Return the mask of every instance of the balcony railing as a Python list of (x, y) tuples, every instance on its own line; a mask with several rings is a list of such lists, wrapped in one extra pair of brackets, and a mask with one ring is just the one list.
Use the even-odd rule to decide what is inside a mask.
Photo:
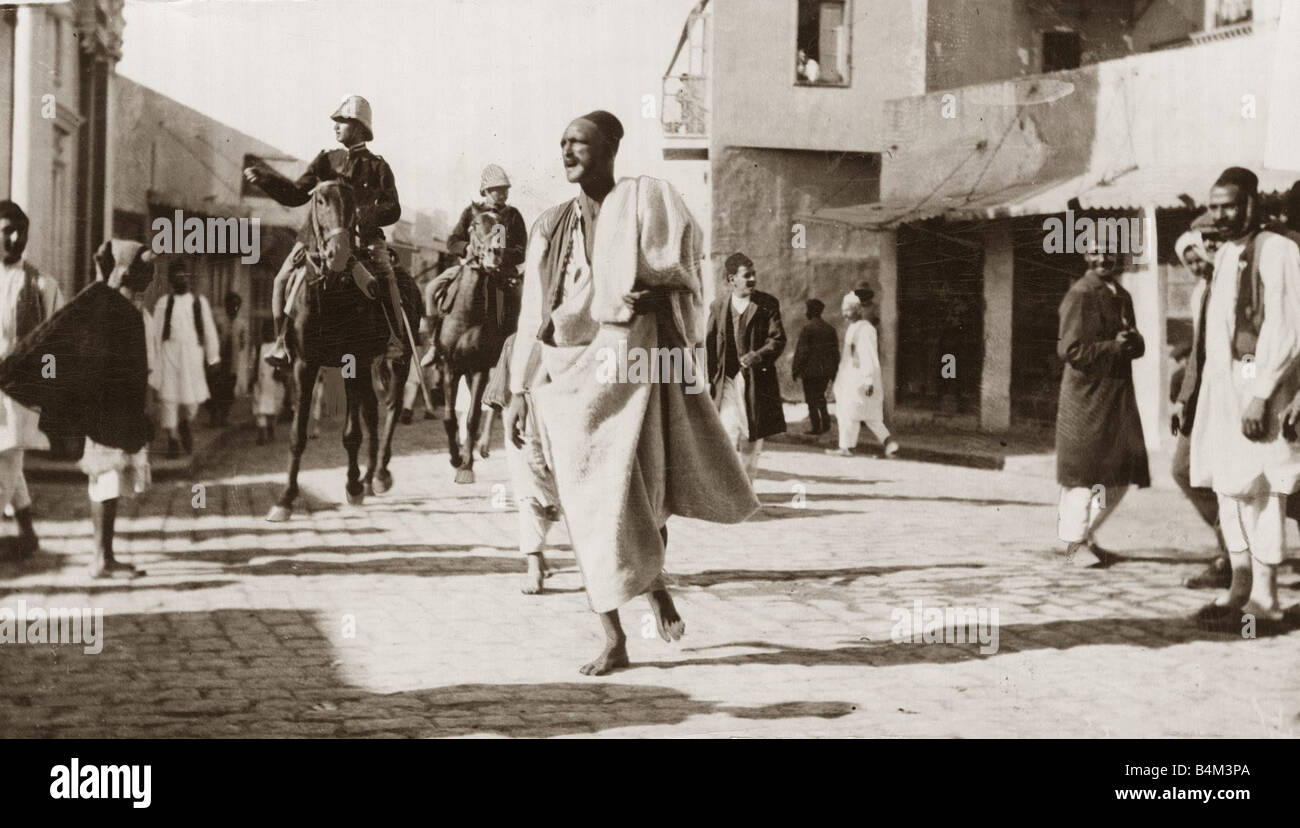
[(1190, 35), (1189, 39), (1192, 44), (1196, 45), (1225, 40), (1237, 37), (1250, 35), (1253, 31), (1253, 22), (1249, 20)]
[(661, 119), (665, 135), (683, 137), (703, 137), (707, 135), (708, 99), (708, 79), (704, 75), (667, 75), (663, 80)]

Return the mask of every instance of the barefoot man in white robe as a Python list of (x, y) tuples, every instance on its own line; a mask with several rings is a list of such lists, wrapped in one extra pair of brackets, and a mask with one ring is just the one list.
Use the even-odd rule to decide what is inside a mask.
[[(502, 419), (507, 438), (522, 448), (521, 426), (532, 405), (546, 459), (552, 468), (561, 507), (592, 609), (600, 614), (607, 642), (597, 658), (580, 669), (584, 674), (599, 675), (629, 664), (618, 607), (647, 592), (660, 636), (666, 641), (679, 640), (685, 628), (661, 579), (670, 514), (724, 523), (742, 522), (760, 507), (707, 394), (704, 365), (695, 366), (695, 349), (703, 340), (702, 286), (698, 267), (700, 232), (679, 196), (666, 182), (645, 177), (614, 182), (614, 158), (624, 130), (615, 116), (599, 110), (572, 121), (560, 139), (566, 179), (582, 188), (575, 199), (548, 209), (538, 220), (529, 238), (521, 312), (510, 377), (512, 397)], [(660, 354), (653, 349), (676, 349), (680, 372), (609, 372), (611, 355)], [(525, 367), (536, 343), (541, 350), (541, 369), (530, 376)]]
[(1287, 497), (1300, 487), (1300, 455), (1284, 434), (1282, 418), (1300, 383), (1300, 248), (1286, 236), (1263, 228), (1255, 174), (1234, 166), (1223, 173), (1210, 191), (1209, 210), (1216, 234), (1224, 240), (1218, 252), (1205, 313), (1203, 377), (1190, 439), (1191, 485), (1212, 487), (1218, 497), (1220, 525), (1233, 569), (1229, 590), (1197, 614), (1200, 622), (1239, 629), (1251, 614), (1259, 627), (1283, 621), (1277, 587), (1277, 569), (1282, 560)]

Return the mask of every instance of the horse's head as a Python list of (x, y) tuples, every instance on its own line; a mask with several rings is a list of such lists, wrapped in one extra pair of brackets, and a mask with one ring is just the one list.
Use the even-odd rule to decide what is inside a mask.
[(355, 202), (351, 186), (342, 180), (332, 180), (319, 183), (311, 192), (310, 213), (316, 251), (320, 258), (324, 269), (333, 274), (342, 272), (351, 258), (353, 229), (355, 222)]
[(505, 227), (500, 221), (499, 214), (491, 210), (483, 210), (475, 213), (469, 226), (470, 238), (465, 261), (472, 266), (490, 273), (495, 271), (500, 267), (505, 249)]

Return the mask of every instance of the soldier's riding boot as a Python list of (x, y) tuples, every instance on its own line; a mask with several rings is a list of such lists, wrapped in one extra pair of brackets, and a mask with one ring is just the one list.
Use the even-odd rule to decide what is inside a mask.
[(389, 330), (389, 335), (385, 352), (385, 359), (389, 361), (400, 359), (409, 349), (401, 335), (404, 320), (401, 315), (402, 311), (400, 304), (394, 305), (397, 300), (389, 285), (384, 285), (383, 289), (379, 290), (381, 303)]
[(276, 338), (272, 351), (265, 358), (265, 362), (278, 369), (287, 370), (292, 366), (286, 342), (288, 328), (286, 315), (281, 315), (275, 318)]
[(443, 321), (441, 316), (432, 317), (431, 328), (429, 339), (429, 347), (420, 362), (420, 367), (425, 368), (436, 364), (440, 356), (440, 348), (439, 344), (441, 327)]

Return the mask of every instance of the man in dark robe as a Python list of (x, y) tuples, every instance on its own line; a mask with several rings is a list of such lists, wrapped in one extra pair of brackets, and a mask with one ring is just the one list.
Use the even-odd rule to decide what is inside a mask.
[(135, 305), (136, 295), (147, 288), (153, 277), (150, 252), (137, 242), (113, 239), (102, 244), (95, 257), (100, 277), (19, 342), (0, 366), (0, 389), (23, 405), (41, 411), (41, 430), (86, 435), (80, 468), (88, 475), (96, 551), (89, 570), (94, 578), (131, 578), (144, 573), (115, 559), (112, 544), (118, 497), (143, 490), (148, 481), (147, 444), (154, 428), (146, 413), (150, 367), (148, 326), (144, 312)]
[(1094, 536), (1132, 484), (1143, 488), (1150, 484), (1148, 460), (1132, 377), (1131, 362), (1144, 353), (1144, 342), (1136, 327), (1131, 295), (1116, 282), (1123, 269), (1119, 256), (1097, 245), (1084, 256), (1089, 269), (1068, 291), (1059, 309), (1058, 354), (1065, 364), (1060, 391), (1056, 429), (1057, 480), (1061, 487), (1058, 516), (1059, 539), (1067, 543), (1067, 562), (1080, 567), (1100, 567), (1114, 562), (1115, 556), (1096, 545)]

